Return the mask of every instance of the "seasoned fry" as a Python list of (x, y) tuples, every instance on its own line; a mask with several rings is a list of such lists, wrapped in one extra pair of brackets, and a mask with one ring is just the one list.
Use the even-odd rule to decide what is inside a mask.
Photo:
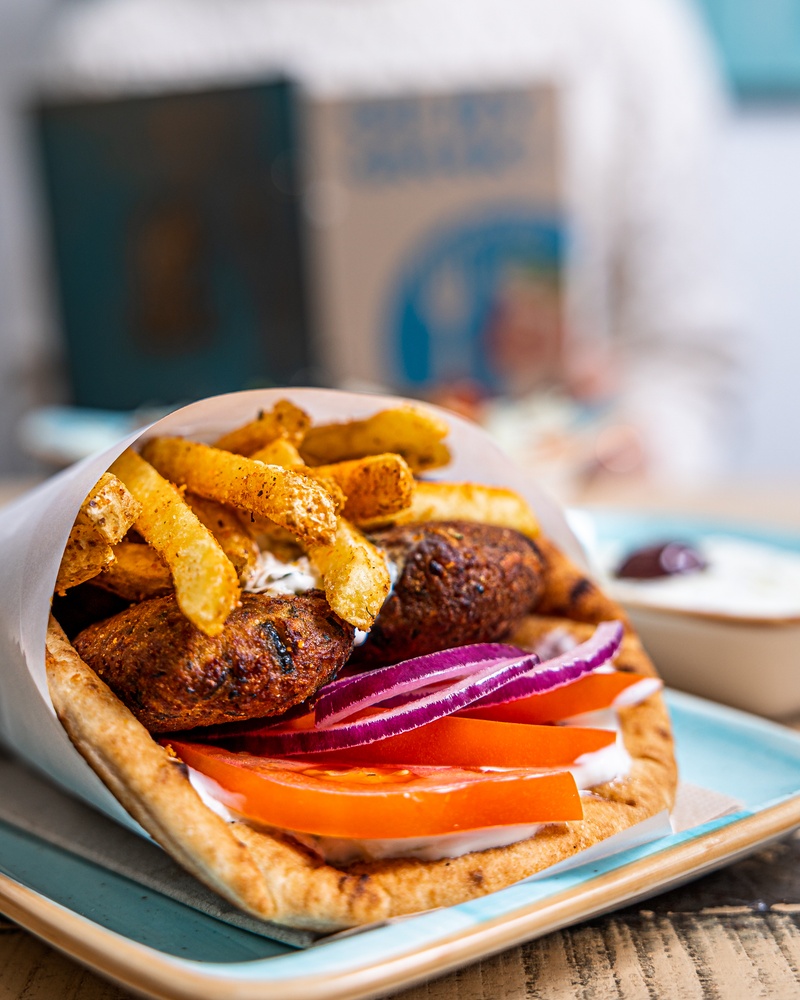
[(239, 586), (236, 570), (212, 534), (199, 520), (183, 499), (180, 491), (157, 472), (145, 459), (129, 449), (113, 464), (112, 469), (143, 507), (135, 527), (162, 557), (170, 569), (179, 606), (188, 619), (206, 634), (213, 636), (221, 631), (226, 619), (239, 600)]
[(269, 518), (307, 542), (332, 542), (336, 529), (336, 505), (329, 493), (311, 479), (276, 465), (269, 465), (216, 448), (179, 438), (163, 437), (153, 439), (144, 446), (143, 455), (166, 478), (201, 496), (229, 504), (247, 512)]
[(70, 533), (58, 572), (55, 588), (57, 594), (62, 595), (69, 589), (96, 577), (104, 568), (112, 563), (114, 559), (113, 549), (99, 534), (93, 525), (80, 522), (76, 522)]
[(155, 550), (150, 545), (123, 541), (113, 548), (114, 561), (93, 580), (97, 585), (129, 601), (139, 601), (168, 594), (174, 589), (169, 569)]
[(375, 519), (360, 525), (366, 531), (390, 524), (404, 524), (428, 521), (459, 520), (475, 521), (514, 529), (532, 538), (536, 538), (540, 534), (538, 521), (526, 502), (519, 494), (509, 489), (470, 483), (417, 482), (410, 506), (389, 518)]
[(355, 522), (376, 517), (387, 516), (409, 505), (414, 487), (413, 473), (401, 456), (390, 454), (379, 455), (314, 467), (306, 466), (296, 447), (282, 437), (250, 456), (267, 464), (276, 464), (310, 476), (321, 484), (332, 496), (341, 512)]
[(112, 546), (121, 541), (140, 513), (140, 505), (117, 477), (107, 471), (101, 477), (82, 505), (77, 519), (94, 526), (100, 536)]
[(269, 464), (279, 465), (285, 468), (307, 468), (296, 446), (286, 438), (280, 437), (271, 442), (252, 454), (250, 458)]
[(413, 475), (407, 463), (399, 454), (382, 454), (315, 467), (312, 472), (315, 477), (327, 477), (337, 483), (346, 497), (342, 514), (357, 523), (375, 518), (387, 517), (410, 506), (415, 488)]
[(292, 443), (299, 444), (311, 423), (309, 415), (288, 400), (279, 400), (271, 411), (261, 411), (256, 419), (221, 436), (215, 443), (216, 448), (248, 456), (277, 439), (284, 438)]
[(409, 405), (380, 411), (369, 418), (341, 423), (323, 424), (309, 428), (300, 445), (300, 453), (309, 466), (315, 466), (389, 452), (400, 454), (415, 473), (421, 471), (448, 465), (451, 453), (443, 441), (448, 432), (447, 424), (439, 417), (421, 408)]
[(210, 530), (236, 569), (240, 582), (245, 582), (258, 561), (258, 546), (243, 524), (237, 512), (233, 509), (215, 501), (193, 494), (187, 493), (184, 498), (202, 523)]
[(364, 537), (362, 533), (344, 518), (339, 517), (335, 540), (330, 544), (314, 544), (307, 547), (310, 561), (322, 575), (325, 594), (329, 604), (340, 617), (362, 630), (370, 629), (392, 587), (386, 560), (376, 547)]
[(95, 577), (114, 561), (113, 545), (121, 540), (135, 521), (140, 511), (140, 505), (120, 481), (110, 473), (105, 473), (89, 493), (81, 506), (68, 539), (59, 569), (55, 590), (61, 596), (69, 589)]

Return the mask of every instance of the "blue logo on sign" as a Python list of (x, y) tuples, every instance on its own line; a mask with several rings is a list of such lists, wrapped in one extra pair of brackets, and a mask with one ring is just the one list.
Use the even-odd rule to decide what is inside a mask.
[(506, 388), (507, 374), (494, 346), (492, 331), (501, 304), (509, 289), (522, 281), (548, 288), (557, 297), (564, 246), (562, 221), (541, 214), (509, 209), (491, 212), (441, 229), (410, 254), (411, 261), (399, 278), (394, 294), (390, 296), (388, 323), (392, 376), (411, 389), (439, 383), (470, 381), (493, 393)]

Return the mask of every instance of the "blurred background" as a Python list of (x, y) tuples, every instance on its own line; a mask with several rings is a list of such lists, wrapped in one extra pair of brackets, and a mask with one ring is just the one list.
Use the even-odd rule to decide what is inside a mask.
[(541, 2), (534, 0), (27, 0), (0, 0), (0, 477), (36, 476), (67, 463), (174, 406), (213, 393), (270, 385), (321, 385), (396, 391), (449, 405), (482, 421), (507, 449), (568, 501), (606, 480), (692, 488), (704, 483), (796, 483), (800, 477), (797, 387), (800, 359), (800, 0), (628, 0)]

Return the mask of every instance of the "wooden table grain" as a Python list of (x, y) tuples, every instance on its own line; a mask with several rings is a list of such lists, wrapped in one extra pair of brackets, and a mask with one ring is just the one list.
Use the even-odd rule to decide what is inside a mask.
[[(717, 872), (636, 905), (569, 927), (395, 995), (398, 1000), (659, 1000), (787, 1000), (800, 996), (800, 830)], [(0, 1000), (51, 1000), (70, 997), (82, 1000), (121, 1000), (132, 995), (80, 966), (0, 916)], [(602, 506), (628, 501), (631, 507), (721, 514), (763, 521), (767, 507), (763, 490), (749, 494), (740, 490), (734, 495), (664, 498), (656, 505), (648, 493), (604, 494), (590, 498)], [(773, 522), (800, 529), (800, 489), (772, 490)], [(788, 722), (800, 730), (800, 718)]]

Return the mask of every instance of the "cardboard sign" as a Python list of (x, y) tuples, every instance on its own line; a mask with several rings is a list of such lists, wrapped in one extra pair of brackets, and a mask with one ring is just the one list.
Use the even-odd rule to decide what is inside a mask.
[(523, 89), (361, 99), (308, 100), (304, 118), (307, 205), (318, 343), (323, 365), (337, 383), (375, 383), (416, 393), (441, 385), (470, 383), (489, 393), (527, 390), (558, 369), (562, 338), (561, 278), (565, 237), (559, 189), (559, 142), (556, 92), (547, 86)]

